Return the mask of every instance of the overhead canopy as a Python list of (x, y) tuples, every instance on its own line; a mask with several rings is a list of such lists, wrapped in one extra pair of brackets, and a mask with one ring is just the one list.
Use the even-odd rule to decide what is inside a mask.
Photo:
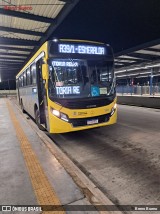
[(17, 0), (0, 0), (0, 77), (2, 80), (9, 79), (15, 75), (38, 49), (53, 33), (54, 31), (78, 2), (80, 0)]
[(136, 47), (120, 52), (115, 55), (115, 71), (117, 78), (136, 77), (145, 77), (151, 74), (151, 70), (152, 70), (152, 74), (156, 76), (160, 75), (160, 39), (147, 43), (146, 43)]

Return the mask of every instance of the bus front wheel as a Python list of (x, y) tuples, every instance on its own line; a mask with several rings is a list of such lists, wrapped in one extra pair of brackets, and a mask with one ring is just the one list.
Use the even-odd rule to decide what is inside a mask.
[(45, 129), (40, 123), (40, 113), (38, 109), (36, 109), (35, 116), (35, 120), (37, 125), (40, 130), (44, 131)]

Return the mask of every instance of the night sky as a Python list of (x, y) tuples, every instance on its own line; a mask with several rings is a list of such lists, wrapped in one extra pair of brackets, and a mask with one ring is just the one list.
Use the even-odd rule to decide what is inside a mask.
[(101, 41), (110, 44), (113, 48), (115, 53), (138, 45), (147, 42), (160, 38), (160, 0), (81, 0), (78, 4), (57, 29), (54, 34), (55, 37), (61, 38), (84, 39), (88, 40)]

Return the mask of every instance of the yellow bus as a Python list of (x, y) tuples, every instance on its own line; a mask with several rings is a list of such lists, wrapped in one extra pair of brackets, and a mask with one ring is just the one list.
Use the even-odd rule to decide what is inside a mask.
[(26, 112), (34, 118), (37, 124), (40, 129), (45, 129), (50, 133), (62, 133), (88, 129), (109, 125), (116, 123), (117, 117), (116, 92), (115, 88), (114, 67), (114, 58), (112, 50), (110, 46), (105, 44), (91, 41), (60, 39), (55, 39), (50, 41), (45, 42), (23, 68), (16, 76), (17, 94), (17, 98), (23, 112)]

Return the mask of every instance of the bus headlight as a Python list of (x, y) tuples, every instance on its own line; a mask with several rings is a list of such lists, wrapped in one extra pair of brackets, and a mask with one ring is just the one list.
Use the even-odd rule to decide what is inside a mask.
[(69, 120), (67, 115), (63, 113), (60, 113), (60, 118), (65, 121), (68, 122)]
[(52, 114), (58, 117), (60, 117), (60, 112), (57, 110), (51, 108), (51, 110)]
[(110, 112), (111, 116), (115, 113), (115, 112), (117, 108), (117, 104), (116, 102), (111, 110), (111, 114)]
[(51, 113), (55, 116), (67, 122), (69, 121), (69, 119), (67, 115), (59, 111), (52, 108), (51, 109)]

